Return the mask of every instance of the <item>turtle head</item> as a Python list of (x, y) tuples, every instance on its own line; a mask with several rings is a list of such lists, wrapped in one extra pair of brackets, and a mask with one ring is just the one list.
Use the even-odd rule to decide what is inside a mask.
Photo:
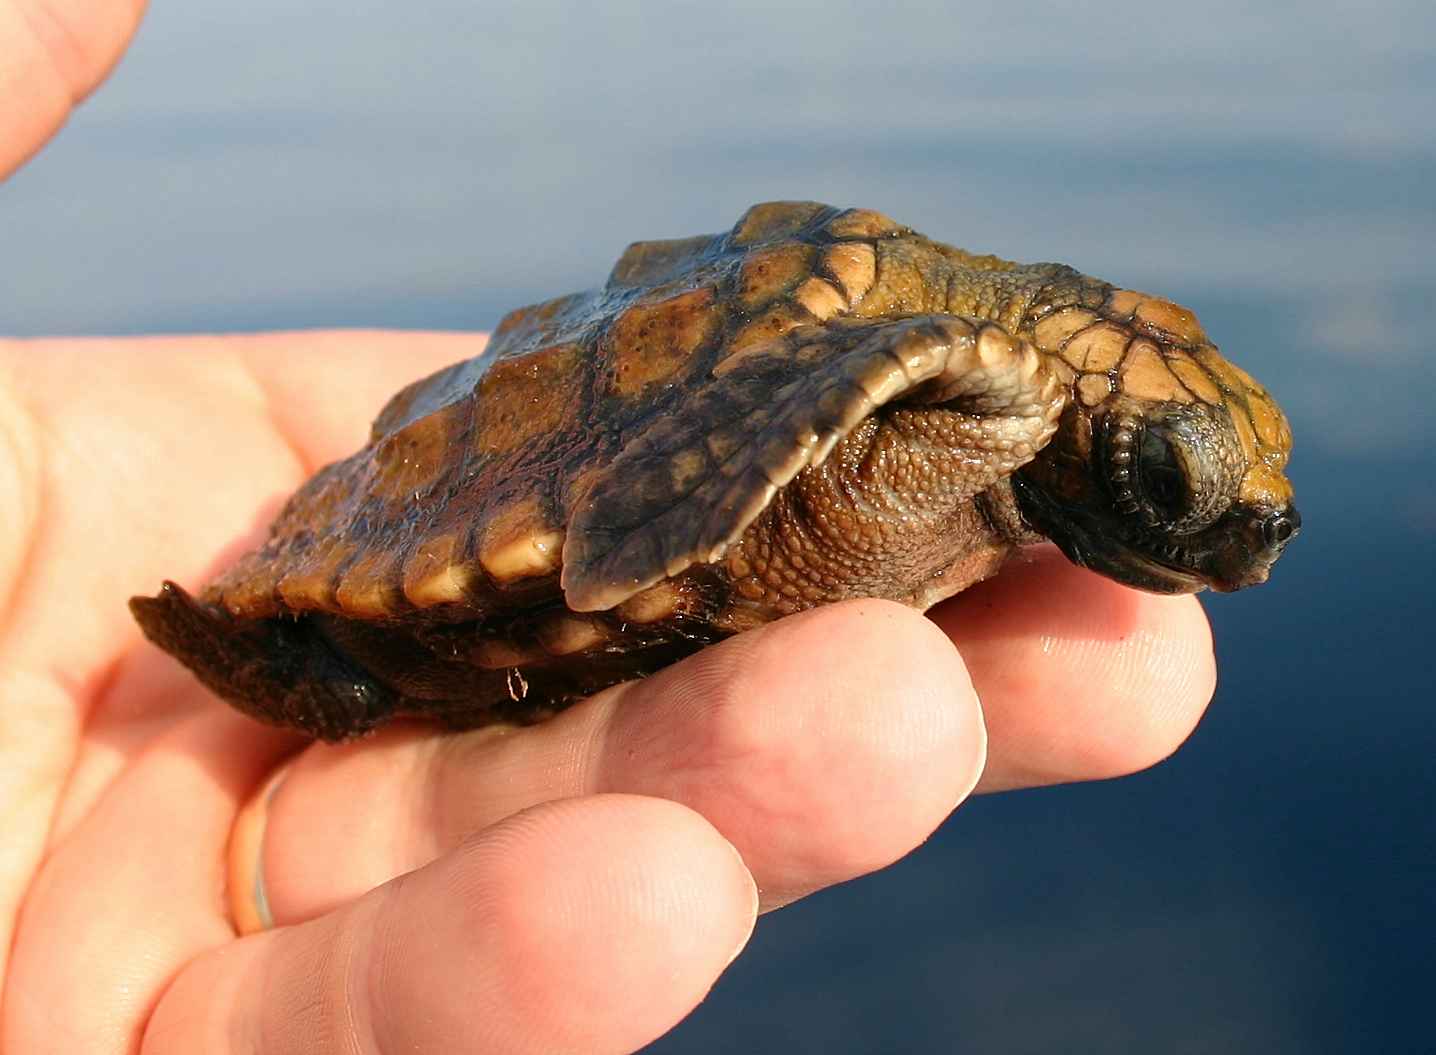
[(1014, 478), (1014, 490), (1024, 518), (1075, 561), (1128, 585), (1160, 593), (1194, 592), (1207, 587), (1226, 592), (1265, 581), (1272, 566), (1301, 525), (1284, 471), (1292, 443), (1287, 419), (1261, 385), (1218, 353), (1188, 311), (1156, 298), (1121, 290), (1113, 292), (1094, 321), (1063, 339), (1061, 348), (1045, 350), (1060, 357), (1073, 373), (1073, 393), (1053, 441)]

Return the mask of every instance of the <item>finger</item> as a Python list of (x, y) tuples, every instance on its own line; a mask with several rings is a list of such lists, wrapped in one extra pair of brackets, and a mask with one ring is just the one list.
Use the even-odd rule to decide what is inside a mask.
[(241, 716), (217, 711), (190, 719), (157, 740), (119, 776), (63, 839), (54, 844), (27, 892), (10, 951), (10, 970), (0, 1017), (0, 1051), (43, 1055), (57, 1053), (130, 1051), (138, 1044), (138, 1024), (145, 1020), (177, 965), (234, 935), (223, 911), (221, 865), (235, 810), (290, 747), (290, 739), (276, 731), (259, 728)]
[(117, 3), (95, 3), (90, 0), (0, 0), (0, 54), (5, 57), (0, 69), (0, 179), (9, 174), (45, 142), (63, 124), (74, 107), (105, 77), (128, 43), (144, 9), (143, 0), (123, 0)]
[(1171, 755), (1195, 727), (1214, 691), (1216, 673), (1209, 625), (1194, 597), (1164, 597), (1129, 589), (1071, 564), (1052, 547), (1044, 547), (1009, 565), (999, 577), (977, 586), (933, 610), (930, 617), (950, 635), (962, 653), (984, 706), (990, 740), (988, 765), (979, 789), (985, 791), (1112, 777), (1145, 768)]
[(263, 869), (271, 909), (279, 922), (310, 918), (457, 845), (471, 832), (536, 803), (571, 795), (623, 791), (672, 799), (701, 812), (738, 848), (758, 883), (765, 908), (887, 865), (923, 841), (973, 786), (981, 770), (985, 742), (981, 714), (960, 659), (946, 638), (916, 612), (885, 602), (864, 600), (804, 613), (720, 644), (652, 677), (610, 690), (536, 727), (437, 738), (428, 730), (396, 730), (367, 743), (315, 748), (299, 758), (270, 802)]
[(735, 850), (699, 815), (668, 801), (626, 796), (601, 796), (550, 803), (491, 827), (437, 861), (335, 913), (301, 926), (263, 933), (208, 954), (182, 972), (161, 1003), (145, 1036), (145, 1055), (263, 1051), (268, 1055), (409, 1051), (555, 1052), (631, 1052), (664, 1033), (699, 1002), (751, 933), (756, 911), (755, 889)]

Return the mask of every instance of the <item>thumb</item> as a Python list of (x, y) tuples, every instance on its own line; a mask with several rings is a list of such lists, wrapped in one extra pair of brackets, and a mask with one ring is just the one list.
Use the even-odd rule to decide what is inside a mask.
[(99, 4), (91, 0), (0, 0), (0, 107), (0, 179), (14, 171), (62, 126), (75, 106), (98, 85), (119, 58), (133, 34), (145, 7), (145, 0), (113, 0)]

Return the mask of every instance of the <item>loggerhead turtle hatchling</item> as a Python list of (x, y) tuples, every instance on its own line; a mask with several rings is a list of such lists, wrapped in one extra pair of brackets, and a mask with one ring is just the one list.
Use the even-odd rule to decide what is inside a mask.
[(728, 233), (630, 245), (604, 287), (511, 312), (481, 355), (403, 388), (380, 413), (363, 450), (321, 470), (288, 501), (265, 541), (194, 598), (174, 584), (130, 604), (147, 637), (188, 665), (203, 683), (248, 714), (332, 740), (356, 735), (395, 715), (428, 715), (453, 728), (542, 718), (586, 693), (660, 668), (716, 640), (816, 604), (878, 596), (925, 608), (994, 573), (1017, 546), (1050, 538), (1074, 561), (1128, 585), (1167, 594), (1259, 584), (1300, 525), (1283, 471), (1292, 442), (1287, 420), (1260, 384), (1221, 357), (1189, 310), (1049, 263), (1024, 265), (939, 244), (875, 212), (785, 201), (751, 207)]

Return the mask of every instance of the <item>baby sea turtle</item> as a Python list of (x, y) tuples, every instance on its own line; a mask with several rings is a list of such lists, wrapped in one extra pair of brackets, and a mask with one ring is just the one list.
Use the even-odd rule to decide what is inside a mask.
[(454, 728), (541, 718), (588, 692), (653, 671), (715, 640), (799, 610), (852, 597), (886, 597), (923, 609), (994, 573), (1016, 546), (1050, 538), (1074, 561), (1135, 587), (1169, 594), (1259, 584), (1300, 524), (1283, 471), (1292, 441), (1287, 421), (1263, 387), (1222, 357), (1186, 308), (1051, 264), (1024, 265), (939, 244), (873, 211), (782, 201), (753, 206), (728, 233), (630, 245), (604, 287), (518, 310), (505, 317), (483, 354), (402, 389), (380, 413), (363, 450), (321, 470), (288, 501), (265, 542), (194, 598), (172, 583), (130, 605), (146, 636), (189, 666), (204, 684), (248, 714), (332, 740), (356, 735), (397, 714), (429, 715)]

